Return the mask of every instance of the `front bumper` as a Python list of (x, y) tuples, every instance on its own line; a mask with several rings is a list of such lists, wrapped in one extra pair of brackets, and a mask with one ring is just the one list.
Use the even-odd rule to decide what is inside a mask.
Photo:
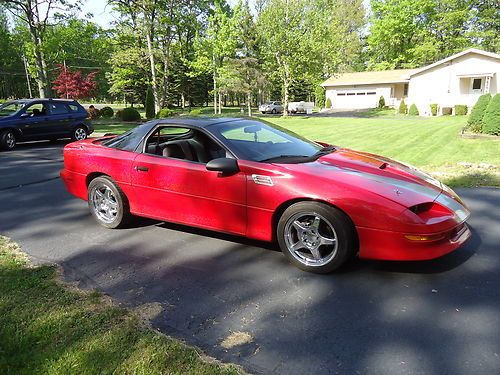
[(442, 235), (440, 240), (432, 241), (413, 241), (409, 240), (405, 237), (406, 233), (397, 232), (368, 228), (356, 227), (359, 239), (359, 257), (367, 259), (402, 261), (409, 261), (428, 260), (437, 258), (449, 253), (457, 249), (465, 243), (471, 236), (471, 232), (465, 221), (447, 230), (432, 234)]

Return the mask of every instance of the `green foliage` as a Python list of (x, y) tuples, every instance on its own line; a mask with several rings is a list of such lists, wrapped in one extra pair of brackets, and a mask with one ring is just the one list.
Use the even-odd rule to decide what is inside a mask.
[(146, 92), (145, 107), (145, 114), (147, 119), (150, 119), (155, 117), (155, 111), (154, 96), (152, 91), (149, 87)]
[(419, 114), (419, 112), (417, 107), (414, 103), (412, 104), (411, 105), (409, 109), (408, 114), (412, 116), (418, 116)]
[(330, 98), (328, 97), (326, 100), (325, 104), (325, 108), (330, 109), (332, 106), (332, 102)]
[(453, 110), (453, 108), (449, 107), (443, 107), (442, 110), (442, 115), (447, 116), (451, 115)]
[(481, 132), (483, 124), (483, 119), (485, 111), (492, 97), (491, 94), (487, 93), (480, 96), (472, 109), (467, 122), (467, 126), (471, 131), (476, 132)]
[(141, 115), (140, 114), (136, 109), (131, 107), (126, 107), (128, 108), (124, 108), (121, 113), (121, 119), (124, 121), (138, 121), (141, 119)]
[(459, 116), (467, 115), (468, 108), (467, 105), (455, 105), (455, 115), (461, 115)]
[(122, 119), (122, 115), (123, 111), (122, 109), (118, 109), (115, 113), (115, 118), (122, 120), (120, 119)]
[(500, 135), (500, 94), (496, 94), (490, 101), (484, 113), (484, 116), (482, 120), (483, 126), (482, 124), (482, 129), (483, 133), (494, 135)]
[(437, 116), (438, 110), (438, 104), (434, 103), (432, 104), (430, 104), (430, 108), (432, 116)]
[(99, 110), (99, 112), (100, 116), (106, 118), (112, 118), (114, 114), (114, 111), (111, 107), (107, 106), (106, 106)]
[(156, 116), (158, 118), (167, 118), (175, 115), (174, 111), (168, 108), (162, 108), (158, 113)]
[(318, 84), (316, 86), (315, 84), (314, 97), (315, 105), (320, 108), (322, 108), (326, 107), (326, 93), (324, 88)]
[(401, 100), (398, 110), (398, 113), (401, 114), (407, 114), (408, 110), (408, 108), (404, 100), (405, 99)]
[(384, 96), (380, 96), (378, 103), (378, 108), (382, 109), (383, 108), (384, 108), (386, 104), (385, 105), (385, 100)]
[(192, 116), (199, 116), (203, 114), (203, 113), (201, 108), (197, 108), (192, 110), (188, 113)]

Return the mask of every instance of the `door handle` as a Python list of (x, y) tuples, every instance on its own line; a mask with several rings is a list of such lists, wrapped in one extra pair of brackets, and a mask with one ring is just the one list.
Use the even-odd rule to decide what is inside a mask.
[(149, 168), (144, 166), (137, 166), (135, 167), (136, 171), (140, 171), (145, 172), (149, 171)]

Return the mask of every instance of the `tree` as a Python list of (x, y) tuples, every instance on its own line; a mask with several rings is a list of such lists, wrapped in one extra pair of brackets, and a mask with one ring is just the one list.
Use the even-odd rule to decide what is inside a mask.
[(500, 94), (495, 94), (489, 102), (487, 107), (484, 113), (484, 116), (482, 120), (482, 132), (493, 135), (500, 135)]
[(151, 89), (148, 89), (146, 93), (145, 106), (145, 114), (147, 119), (150, 119), (155, 117), (154, 97)]
[(492, 97), (490, 93), (488, 93), (480, 96), (476, 102), (476, 103), (472, 109), (468, 119), (468, 126), (472, 131), (481, 132), (483, 125), (483, 119), (485, 111)]
[(65, 0), (0, 0), (0, 4), (5, 6), (15, 16), (27, 25), (29, 30), (33, 45), (33, 49), (37, 71), (37, 75), (36, 79), (38, 86), (40, 97), (45, 98), (50, 92), (47, 65), (44, 53), (44, 38), (50, 21), (55, 11), (68, 13), (79, 6), (79, 1), (71, 3)]
[(97, 87), (95, 80), (95, 76), (98, 72), (91, 72), (85, 78), (80, 70), (72, 72), (63, 65), (58, 65), (60, 73), (53, 83), (53, 88), (62, 98), (81, 99), (91, 97)]

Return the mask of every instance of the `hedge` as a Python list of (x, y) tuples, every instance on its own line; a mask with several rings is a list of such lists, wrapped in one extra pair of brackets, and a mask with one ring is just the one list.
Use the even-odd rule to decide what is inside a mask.
[(404, 98), (400, 103), (398, 111), (398, 113), (402, 114), (406, 114), (408, 110), (408, 108), (404, 100)]
[(99, 110), (99, 113), (101, 117), (109, 118), (113, 117), (114, 113), (114, 111), (111, 107), (107, 106), (106, 106)]
[(163, 108), (158, 112), (157, 117), (158, 118), (165, 118), (170, 117), (174, 115), (174, 111), (168, 108)]
[(482, 132), (493, 135), (500, 135), (500, 94), (496, 94), (490, 101), (484, 113), (484, 116), (482, 120)]
[(141, 119), (141, 115), (140, 114), (136, 109), (131, 107), (126, 107), (128, 108), (124, 108), (121, 113), (121, 119), (124, 121), (138, 121)]
[(467, 122), (468, 126), (467, 127), (471, 130), (475, 132), (481, 132), (482, 130), (484, 113), (492, 97), (491, 94), (487, 93), (480, 96), (472, 109)]
[(329, 109), (330, 108), (332, 107), (332, 102), (330, 98), (327, 98), (325, 104), (325, 108)]
[(442, 115), (451, 115), (453, 111), (454, 110), (450, 107), (443, 107), (442, 110)]
[(430, 108), (432, 116), (437, 116), (438, 110), (438, 104), (430, 104)]
[(415, 104), (411, 104), (410, 108), (408, 112), (408, 114), (414, 116), (418, 116), (419, 114), (419, 112), (417, 106)]
[(457, 115), (462, 116), (467, 114), (467, 109), (468, 111), (467, 105), (455, 105), (455, 115)]

